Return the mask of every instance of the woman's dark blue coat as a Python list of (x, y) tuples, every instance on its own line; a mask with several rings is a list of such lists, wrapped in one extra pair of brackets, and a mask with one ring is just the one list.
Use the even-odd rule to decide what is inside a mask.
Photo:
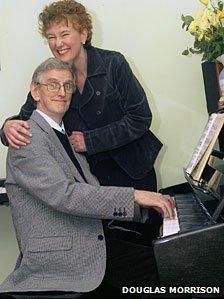
[[(68, 132), (77, 131), (83, 131), (87, 150), (87, 158), (92, 165), (105, 159), (113, 159), (132, 179), (142, 179), (153, 167), (154, 163), (162, 144), (149, 129), (152, 119), (152, 114), (149, 107), (145, 92), (134, 75), (123, 55), (118, 52), (100, 49), (90, 46), (87, 49), (87, 76), (82, 95), (77, 89), (74, 93), (70, 107), (64, 117), (65, 126)], [(35, 103), (30, 93), (26, 102), (22, 107), (20, 113), (20, 119), (28, 119), (35, 107)]]

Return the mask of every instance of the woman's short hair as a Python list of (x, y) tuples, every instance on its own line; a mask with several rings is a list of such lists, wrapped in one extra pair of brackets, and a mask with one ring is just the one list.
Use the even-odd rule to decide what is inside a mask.
[(92, 34), (92, 20), (91, 15), (87, 13), (86, 9), (83, 5), (79, 3), (74, 0), (60, 0), (52, 3), (44, 7), (43, 11), (39, 15), (38, 21), (39, 25), (39, 31), (42, 36), (46, 38), (46, 32), (48, 28), (52, 26), (52, 24), (64, 22), (68, 25), (69, 21), (73, 25), (74, 29), (81, 32), (85, 29), (87, 30), (88, 34), (86, 42), (86, 46), (91, 44)]

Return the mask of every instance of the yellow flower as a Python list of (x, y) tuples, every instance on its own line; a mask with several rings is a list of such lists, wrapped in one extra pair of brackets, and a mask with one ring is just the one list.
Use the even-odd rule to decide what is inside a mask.
[(210, 24), (210, 26), (219, 27), (220, 23), (219, 22), (219, 18), (217, 14), (210, 10), (206, 9), (205, 8), (205, 13), (204, 18), (207, 19), (207, 20)]
[(191, 22), (188, 29), (190, 33), (194, 35), (196, 32), (198, 27), (196, 21), (195, 20)]
[(193, 20), (189, 26), (189, 29), (188, 29), (190, 33), (194, 36), (195, 36), (196, 39), (200, 41), (201, 40), (202, 40), (206, 32), (206, 30), (204, 30), (201, 28), (196, 20), (194, 20), (194, 22)]
[(202, 11), (198, 11), (195, 16), (195, 20), (196, 19), (200, 20), (202, 18), (204, 14), (204, 10), (200, 10)]
[(198, 27), (199, 27), (201, 31), (207, 31), (212, 30), (212, 26), (217, 28), (220, 27), (220, 21), (219, 17), (215, 12), (210, 10), (211, 9), (206, 8), (202, 11), (197, 12), (196, 16), (195, 17), (195, 22), (196, 22)]
[(221, 10), (217, 11), (217, 17), (220, 19), (224, 18), (224, 11), (219, 11)]
[(187, 55), (191, 53), (196, 54), (203, 54), (202, 61), (207, 60), (211, 61), (215, 59), (223, 53), (224, 23), (224, 0), (216, 0), (216, 4), (214, 0), (198, 0), (205, 6), (195, 14), (195, 18), (189, 15), (186, 16), (182, 15), (182, 19), (183, 23), (182, 27), (186, 29), (190, 34), (194, 36), (195, 41), (193, 47), (189, 48), (182, 53), (183, 55)]
[(203, 5), (208, 6), (210, 4), (210, 0), (199, 0)]

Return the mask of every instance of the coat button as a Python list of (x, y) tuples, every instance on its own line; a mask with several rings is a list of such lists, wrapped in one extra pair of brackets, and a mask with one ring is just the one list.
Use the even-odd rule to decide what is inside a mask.
[(98, 235), (98, 240), (100, 240), (100, 241), (104, 239), (103, 235)]
[(99, 110), (95, 113), (98, 115), (102, 114), (101, 113), (101, 111)]
[(96, 91), (96, 95), (98, 96), (102, 93), (100, 91)]
[(120, 207), (118, 213), (119, 218), (120, 217), (123, 216), (123, 212), (122, 214)]

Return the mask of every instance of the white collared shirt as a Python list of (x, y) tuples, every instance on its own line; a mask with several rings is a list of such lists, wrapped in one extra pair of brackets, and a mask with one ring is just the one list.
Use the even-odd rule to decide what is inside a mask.
[(60, 132), (64, 134), (65, 134), (66, 130), (65, 132), (65, 128), (62, 120), (61, 125), (61, 126), (57, 123), (51, 118), (43, 112), (37, 109), (36, 108), (36, 112), (38, 112), (47, 122), (53, 129), (55, 129)]

